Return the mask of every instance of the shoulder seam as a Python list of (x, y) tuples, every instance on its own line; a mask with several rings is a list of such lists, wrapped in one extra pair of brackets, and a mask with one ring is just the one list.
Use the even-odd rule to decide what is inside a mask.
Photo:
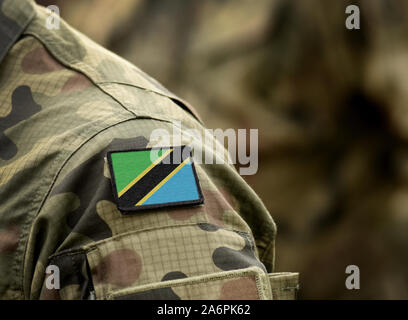
[(86, 77), (89, 81), (91, 81), (94, 86), (95, 87), (106, 95), (108, 96), (122, 107), (125, 111), (129, 112), (132, 116), (137, 117), (137, 115), (133, 112), (124, 106), (124, 104), (119, 100), (115, 97), (110, 94), (105, 90), (86, 73), (82, 70), (74, 67), (68, 63), (57, 57), (50, 47), (49, 47), (47, 43), (41, 40), (41, 39), (37, 34), (29, 32), (25, 33), (34, 38), (42, 44), (52, 56), (54, 59), (60, 63), (66, 68), (81, 74)]

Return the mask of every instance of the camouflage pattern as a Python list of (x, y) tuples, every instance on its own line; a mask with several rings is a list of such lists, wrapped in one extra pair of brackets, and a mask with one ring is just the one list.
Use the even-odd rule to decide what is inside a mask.
[[(261, 197), (278, 226), (276, 271), (295, 270), (302, 274), (299, 297), (305, 299), (408, 299), (408, 137), (407, 98), (408, 0), (259, 0), (255, 1), (241, 0), (222, 1), (218, 0), (193, 1), (175, 0), (121, 0), (112, 5), (113, 0), (84, 0), (78, 1), (52, 0), (59, 5), (65, 19), (88, 36), (160, 79), (167, 87), (189, 100), (199, 111), (209, 128), (259, 128), (259, 173), (245, 178)], [(345, 268), (351, 264), (360, 266), (361, 290), (348, 290), (345, 286)], [(361, 29), (352, 31), (345, 28), (346, 6), (351, 4), (360, 6)]]
[[(254, 6), (253, 1), (241, 0), (228, 1), (126, 0), (113, 10), (106, 10), (112, 0), (98, 0), (98, 10), (92, 0), (78, 2), (59, 0), (67, 20), (80, 30), (159, 78), (168, 87), (185, 97), (197, 107), (207, 126), (227, 128), (259, 128), (259, 174), (245, 178), (259, 194), (278, 225), (276, 270), (299, 270), (302, 276), (299, 297), (306, 299), (408, 299), (408, 228), (407, 111), (406, 60), (408, 44), (408, 0), (257, 0)], [(345, 9), (348, 4), (359, 5), (361, 15), (361, 29), (352, 31), (345, 28)], [(345, 268), (351, 264), (360, 266), (361, 290), (348, 290), (345, 285)], [(103, 20), (112, 22), (101, 28), (99, 23), (103, 14)], [(184, 20), (186, 10), (197, 15)], [(182, 59), (183, 64), (175, 64), (176, 59)], [(173, 21), (181, 21), (175, 29)]]
[[(255, 267), (240, 271), (233, 271), (214, 273), (214, 274), (195, 277), (188, 277), (183, 274), (169, 274), (163, 279), (165, 282), (149, 285), (142, 286), (136, 289), (130, 289), (121, 290), (109, 296), (109, 299), (123, 300), (136, 299), (157, 299), (170, 300), (191, 299), (198, 300), (204, 298), (214, 300), (236, 300), (242, 298), (242, 291), (245, 290), (245, 298), (249, 300), (272, 299), (272, 294), (267, 275), (261, 270)], [(171, 279), (172, 281), (165, 281)]]
[[(46, 10), (30, 1), (0, 0), (0, 30), (10, 30), (6, 35), (0, 34), (0, 83), (0, 299), (147, 299), (173, 298), (178, 299), (264, 299), (279, 298), (281, 292), (296, 291), (297, 274), (272, 274), (274, 265), (275, 224), (259, 198), (230, 165), (197, 165), (197, 172), (205, 200), (205, 205), (173, 209), (159, 209), (127, 216), (121, 215), (113, 201), (109, 173), (105, 157), (109, 150), (140, 148), (158, 145), (161, 141), (149, 141), (152, 130), (160, 128), (172, 132), (174, 121), (181, 121), (184, 129), (205, 130), (192, 107), (168, 91), (157, 82), (129, 63), (99, 46), (61, 21), (60, 30), (46, 30)], [(51, 264), (60, 267), (61, 290), (46, 289), (46, 267)], [(217, 151), (204, 145), (202, 152), (215, 158)]]

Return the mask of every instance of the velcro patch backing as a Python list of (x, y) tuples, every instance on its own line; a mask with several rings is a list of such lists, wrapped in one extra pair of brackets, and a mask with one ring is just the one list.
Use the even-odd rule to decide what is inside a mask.
[(110, 171), (114, 197), (118, 207), (124, 214), (139, 210), (175, 206), (200, 204), (204, 202), (193, 161), (191, 148), (184, 146), (177, 146), (175, 147), (168, 147), (145, 149), (118, 151), (112, 151), (108, 152), (107, 157)]

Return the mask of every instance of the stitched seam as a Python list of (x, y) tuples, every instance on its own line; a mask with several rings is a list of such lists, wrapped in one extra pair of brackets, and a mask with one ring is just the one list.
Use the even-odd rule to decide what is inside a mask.
[(295, 286), (282, 287), (278, 288), (273, 288), (273, 290), (282, 291), (288, 291), (297, 290), (299, 289), (299, 285)]
[[(255, 277), (255, 282), (257, 282), (257, 278), (260, 277), (259, 273), (264, 271), (257, 267), (251, 267), (251, 268), (235, 270), (231, 272), (231, 271), (208, 274), (198, 276), (190, 277), (183, 279), (175, 280), (170, 281), (158, 282), (140, 286), (136, 286), (132, 288), (128, 288), (108, 293), (107, 296), (108, 300), (117, 296), (122, 296), (128, 294), (142, 292), (148, 290), (159, 288), (178, 287), (182, 287), (187, 285), (191, 285), (212, 282), (228, 279), (240, 278), (245, 277), (251, 276)], [(258, 298), (259, 296), (259, 289), (263, 287), (256, 284), (258, 292)]]
[[(138, 230), (129, 231), (115, 236), (98, 241), (84, 246), (83, 249), (84, 250), (88, 253), (89, 253), (95, 250), (100, 246), (108, 242), (118, 241), (119, 240), (125, 237), (136, 234), (144, 232), (152, 231), (171, 228), (187, 227), (192, 226), (196, 226), (200, 224), (201, 223), (194, 222), (190, 223), (187, 223), (175, 225), (169, 225), (157, 227), (151, 227)], [(219, 229), (237, 233), (242, 232), (237, 230), (217, 226)]]
[(93, 83), (93, 85), (106, 95), (108, 96), (116, 102), (126, 111), (136, 117), (137, 117), (137, 114), (136, 114), (124, 106), (124, 104), (119, 100), (108, 92), (103, 89), (95, 80), (86, 73), (83, 69), (74, 67), (73, 65), (68, 62), (67, 62), (60, 57), (54, 53), (52, 45), (40, 38), (42, 37), (36, 33), (32, 31), (26, 31), (25, 34), (33, 37), (39, 41), (48, 51), (52, 56), (53, 58), (63, 65), (68, 69), (76, 72), (81, 74), (87, 78), (87, 79)]

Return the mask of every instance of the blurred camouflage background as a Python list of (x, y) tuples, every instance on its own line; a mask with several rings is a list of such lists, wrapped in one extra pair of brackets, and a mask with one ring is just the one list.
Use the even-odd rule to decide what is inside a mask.
[[(306, 299), (324, 298), (337, 299), (408, 298), (408, 28), (408, 2), (404, 0), (255, 0), (38, 0), (43, 5), (57, 4), (64, 19), (94, 40), (134, 63), (197, 108), (208, 128), (259, 128), (259, 170), (257, 174), (246, 178), (263, 199), (278, 226), (276, 271), (300, 271), (302, 287), (299, 298)], [(361, 11), (361, 30), (350, 31), (345, 28), (345, 7), (350, 4), (358, 4)], [(361, 289), (352, 291), (345, 289), (346, 265), (359, 265), (361, 274)]]

